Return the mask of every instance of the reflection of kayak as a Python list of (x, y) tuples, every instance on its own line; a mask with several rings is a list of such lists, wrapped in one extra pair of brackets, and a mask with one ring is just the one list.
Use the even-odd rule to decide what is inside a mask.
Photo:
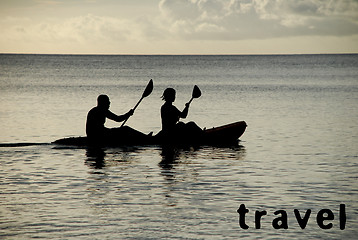
[[(182, 139), (177, 139), (174, 144), (187, 145), (226, 145), (237, 144), (238, 139), (244, 132), (247, 126), (245, 121), (237, 122), (209, 129), (205, 129), (200, 136), (188, 136)], [(101, 145), (108, 146), (114, 146), (137, 145), (160, 145), (168, 143), (155, 136), (148, 136), (144, 135), (141, 137), (137, 137), (130, 136), (130, 131), (127, 135), (120, 138), (113, 139), (109, 139), (105, 142), (101, 142)], [(52, 143), (60, 145), (77, 146), (86, 146), (90, 145), (86, 137), (73, 137), (69, 138), (58, 139)]]

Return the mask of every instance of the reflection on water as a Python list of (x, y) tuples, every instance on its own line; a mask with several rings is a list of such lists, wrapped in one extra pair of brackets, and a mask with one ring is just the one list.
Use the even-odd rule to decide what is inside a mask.
[(175, 165), (181, 164), (185, 164), (185, 160), (199, 158), (217, 160), (224, 159), (243, 160), (245, 156), (245, 147), (241, 145), (236, 146), (220, 147), (211, 147), (207, 146), (203, 147), (192, 147), (180, 148), (173, 146), (162, 146), (161, 151), (161, 160), (158, 165), (162, 168), (162, 175), (166, 177), (167, 180), (172, 180), (172, 178), (175, 174), (174, 170)]
[[(131, 166), (135, 168), (138, 162), (134, 162), (136, 158), (139, 162), (138, 154), (149, 151), (157, 157), (149, 159), (147, 164), (152, 164), (154, 159), (158, 159), (155, 167), (159, 170), (161, 176), (168, 181), (173, 181), (177, 180), (177, 175), (185, 176), (184, 171), (190, 172), (195, 171), (196, 166), (203, 164), (206, 160), (213, 161), (219, 160), (232, 161), (240, 161), (244, 160), (246, 152), (245, 147), (241, 145), (236, 146), (220, 147), (202, 146), (204, 147), (178, 147), (172, 146), (148, 147), (143, 149), (134, 147), (124, 148), (90, 148), (86, 149), (86, 154), (85, 164), (92, 169), (91, 173), (96, 174), (103, 173), (103, 171), (95, 171), (108, 168), (112, 166)], [(134, 161), (133, 165), (130, 164)]]
[(164, 167), (165, 168), (169, 167), (173, 164), (179, 159), (180, 155), (180, 149), (170, 146), (163, 146), (162, 149), (161, 153), (162, 159), (159, 165)]
[[(171, 169), (176, 165), (182, 163), (186, 160), (200, 157), (201, 158), (206, 158), (214, 160), (217, 159), (224, 159), (243, 160), (245, 156), (245, 147), (241, 145), (225, 147), (211, 147), (207, 146), (203, 147), (187, 147), (163, 146), (159, 148), (160, 152), (159, 154), (161, 158), (158, 164), (161, 168), (166, 170)], [(134, 147), (126, 148), (116, 148), (108, 149), (96, 147), (91, 147), (86, 149), (86, 157), (85, 164), (94, 169), (103, 169), (106, 165), (106, 161), (127, 162), (131, 162), (133, 159), (133, 153), (138, 153), (138, 149)], [(154, 148), (153, 150), (158, 150)]]
[[(333, 170), (347, 173), (346, 162), (341, 162), (341, 167), (337, 169), (337, 165), (323, 165), (327, 169), (322, 172), (323, 162), (329, 163), (327, 155), (322, 156), (324, 161), (316, 163), (309, 162), (311, 169), (306, 169), (305, 155), (298, 156), (301, 161), (277, 162), (277, 158), (261, 158), (262, 152), (251, 150), (249, 159), (247, 155), (248, 150), (246, 146), (223, 147), (178, 148), (146, 147), (114, 148), (93, 149), (51, 148), (47, 146), (35, 146), (12, 149), (1, 149), (2, 163), (0, 170), (2, 183), (0, 187), (2, 207), (0, 219), (1, 237), (9, 237), (13, 239), (42, 238), (112, 238), (117, 235), (120, 239), (141, 238), (176, 238), (195, 239), (199, 237), (221, 239), (223, 235), (229, 239), (237, 239), (244, 236), (266, 237), (268, 233), (272, 238), (288, 239), (301, 234), (307, 237), (311, 231), (320, 231), (314, 237), (328, 239), (333, 232), (338, 239), (341, 235), (350, 238), (355, 235), (353, 224), (357, 222), (352, 212), (356, 209), (349, 186), (354, 186), (354, 177), (335, 176), (335, 184), (330, 184), (327, 177)], [(294, 221), (293, 208), (311, 209), (315, 215), (319, 209), (326, 208), (334, 209), (339, 203), (345, 203), (347, 207), (347, 228), (343, 231), (336, 227), (329, 231), (321, 232), (313, 220), (308, 222), (307, 231), (302, 231)], [(267, 210), (269, 214), (262, 222), (263, 229), (255, 231), (254, 227), (244, 232), (238, 225), (237, 208), (243, 203), (251, 210), (247, 217), (248, 225), (253, 226), (254, 218), (254, 210)], [(289, 212), (290, 228), (284, 232), (271, 229), (273, 211), (282, 208)], [(349, 183), (344, 191), (341, 183)], [(301, 178), (304, 171), (306, 178)], [(335, 219), (333, 225), (338, 226)]]
[(89, 147), (86, 151), (86, 155), (87, 159), (86, 160), (86, 164), (92, 168), (97, 169), (102, 169), (105, 165), (105, 164), (104, 160), (106, 155), (105, 151), (101, 148), (92, 147), (94, 148)]
[[(135, 154), (139, 153), (139, 148), (131, 146), (127, 147), (110, 148), (94, 147), (90, 147), (86, 148), (86, 155), (85, 164), (92, 168), (93, 169), (100, 169), (104, 168), (108, 166), (114, 165), (117, 163), (123, 162), (127, 163), (131, 162), (134, 158)], [(98, 172), (93, 172), (96, 173)]]

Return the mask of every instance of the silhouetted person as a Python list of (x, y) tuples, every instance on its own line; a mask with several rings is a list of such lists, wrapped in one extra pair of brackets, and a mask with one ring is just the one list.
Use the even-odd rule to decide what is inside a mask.
[(117, 115), (113, 113), (109, 110), (110, 105), (110, 101), (108, 95), (100, 95), (97, 99), (97, 106), (93, 108), (89, 111), (87, 115), (86, 128), (86, 133), (90, 143), (95, 144), (99, 143), (108, 142), (114, 141), (118, 143), (120, 141), (124, 143), (129, 143), (130, 141), (137, 140), (141, 137), (146, 137), (148, 136), (138, 131), (126, 126), (118, 128), (106, 128), (104, 125), (107, 118), (117, 122), (121, 122), (129, 118), (133, 114), (134, 110), (132, 109), (125, 114), (121, 115)]
[(117, 115), (113, 113), (109, 110), (110, 105), (110, 101), (108, 96), (106, 95), (100, 95), (97, 99), (97, 106), (93, 108), (88, 112), (86, 126), (86, 133), (88, 137), (93, 138), (101, 138), (107, 134), (111, 130), (104, 126), (106, 119), (107, 118), (112, 120), (118, 122), (124, 121), (132, 115), (133, 115), (133, 110), (131, 110), (125, 114), (123, 115)]
[(161, 98), (166, 102), (161, 106), (161, 111), (162, 127), (161, 136), (165, 138), (176, 139), (184, 137), (190, 138), (190, 136), (197, 135), (201, 133), (202, 131), (194, 122), (190, 122), (186, 124), (179, 122), (179, 118), (187, 118), (190, 103), (185, 103), (185, 108), (181, 111), (173, 105), (176, 97), (176, 91), (172, 88), (166, 88)]
[(176, 91), (172, 88), (166, 88), (162, 96), (162, 99), (166, 102), (162, 105), (161, 109), (162, 129), (165, 132), (171, 131), (175, 130), (177, 122), (178, 122), (180, 118), (186, 118), (188, 113), (189, 107), (189, 103), (185, 104), (185, 108), (181, 111), (173, 105), (174, 100), (175, 102), (176, 95)]

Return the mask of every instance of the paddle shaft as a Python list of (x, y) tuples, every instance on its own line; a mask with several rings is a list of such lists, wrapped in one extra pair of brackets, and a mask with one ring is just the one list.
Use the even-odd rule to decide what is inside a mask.
[(192, 101), (194, 98), (192, 97), (188, 103), (190, 105)]
[[(150, 95), (153, 89), (153, 83), (152, 78), (147, 85), (142, 95), (142, 96), (133, 109), (133, 113), (134, 115), (134, 111), (138, 106), (143, 99), (144, 98)], [(130, 116), (122, 123), (121, 127), (123, 127), (125, 123), (126, 123)]]
[[(143, 99), (145, 97), (141, 97), (141, 98), (137, 103), (133, 109), (134, 112), (135, 110)], [(123, 127), (125, 123), (126, 123), (129, 118), (129, 117), (122, 123), (121, 127)]]

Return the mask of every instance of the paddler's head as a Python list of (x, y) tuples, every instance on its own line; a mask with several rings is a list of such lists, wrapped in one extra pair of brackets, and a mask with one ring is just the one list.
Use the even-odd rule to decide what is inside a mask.
[(167, 102), (173, 102), (175, 101), (176, 91), (172, 88), (169, 88), (165, 89), (165, 90), (162, 96), (162, 99)]
[(106, 95), (99, 95), (97, 99), (97, 106), (101, 108), (108, 109), (109, 109), (110, 103), (109, 97)]

